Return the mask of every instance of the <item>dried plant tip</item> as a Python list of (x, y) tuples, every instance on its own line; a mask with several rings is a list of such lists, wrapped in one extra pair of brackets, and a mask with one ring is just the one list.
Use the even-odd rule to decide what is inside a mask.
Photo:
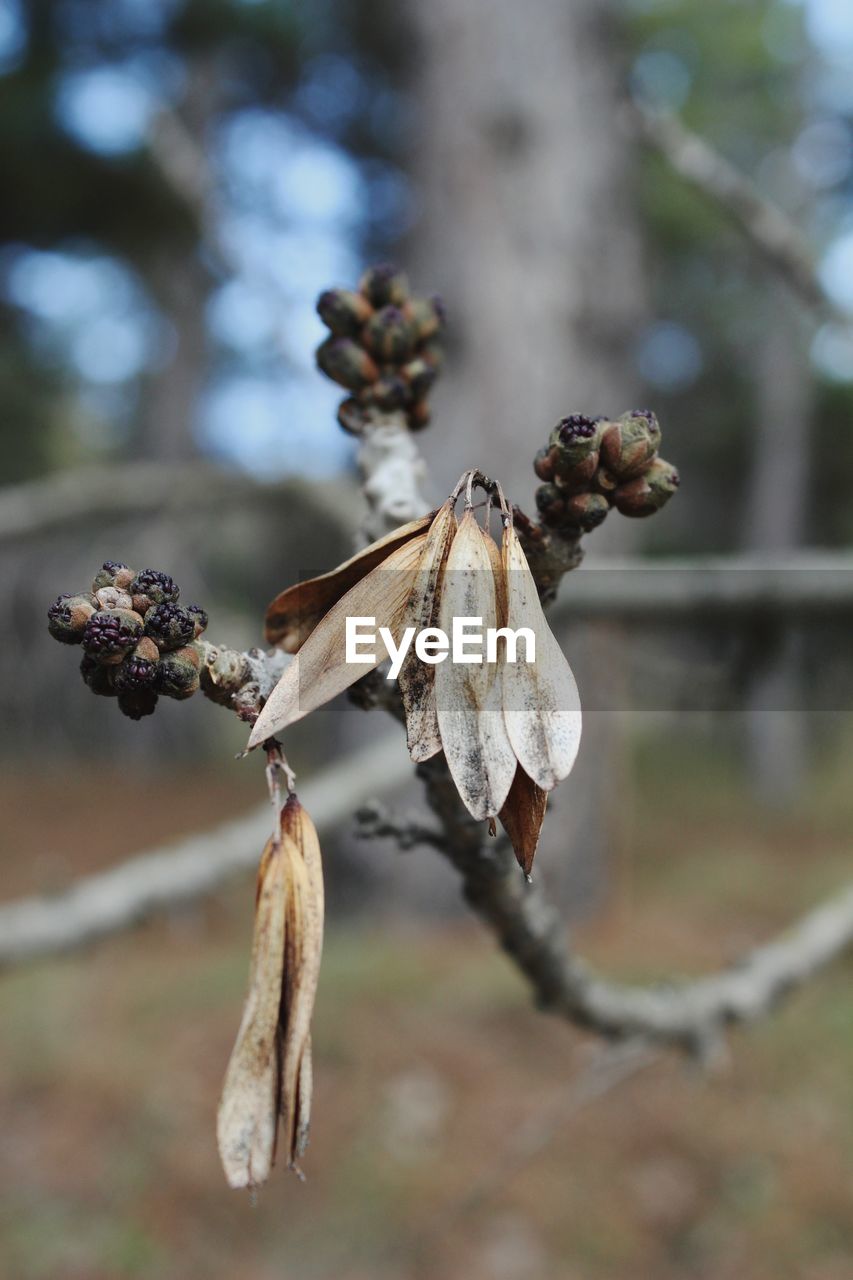
[(74, 595), (60, 595), (48, 610), (48, 630), (52, 637), (61, 643), (75, 645), (81, 643), (86, 625), (96, 610), (95, 596), (84, 593)]
[(278, 646), (291, 653), (298, 650), (324, 616), (341, 597), (400, 546), (427, 530), (436, 514), (432, 512), (395, 530), (373, 543), (329, 573), (298, 583), (279, 594), (268, 607), (265, 620), (265, 636), (269, 644)]
[(342, 337), (330, 337), (318, 347), (316, 357), (318, 366), (327, 376), (340, 385), (351, 391), (361, 391), (375, 382), (379, 375), (379, 370), (371, 356), (353, 339)]
[(317, 311), (322, 321), (335, 336), (355, 337), (372, 314), (372, 309), (368, 301), (361, 293), (344, 289), (333, 289), (322, 292), (317, 303)]
[(528, 777), (522, 767), (518, 765), (511, 789), (499, 816), (501, 822), (510, 840), (518, 862), (525, 874), (530, 875), (544, 819), (547, 803), (547, 793)]
[(679, 486), (680, 478), (677, 469), (662, 459), (656, 458), (643, 475), (617, 487), (614, 494), (614, 503), (621, 514), (635, 518), (646, 517), (660, 510), (669, 500)]
[(365, 345), (379, 363), (400, 365), (410, 356), (414, 345), (414, 334), (400, 307), (388, 305), (375, 312), (365, 327), (364, 332)]
[(360, 292), (364, 295), (373, 307), (380, 308), (387, 305), (402, 306), (407, 300), (410, 293), (406, 274), (390, 263), (380, 263), (366, 269), (359, 283)]

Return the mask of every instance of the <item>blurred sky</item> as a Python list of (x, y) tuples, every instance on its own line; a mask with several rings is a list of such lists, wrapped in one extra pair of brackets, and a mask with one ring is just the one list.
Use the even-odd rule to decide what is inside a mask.
[[(299, 117), (274, 110), (252, 110), (228, 115), (208, 144), (217, 193), (215, 216), (218, 248), (233, 274), (212, 292), (207, 319), (216, 357), (195, 430), (206, 453), (265, 476), (296, 471), (319, 475), (350, 464), (351, 443), (334, 424), (339, 392), (315, 371), (313, 351), (324, 332), (314, 310), (316, 295), (332, 283), (352, 284), (360, 272), (365, 225), (391, 243), (411, 226), (415, 213), (405, 175), (386, 165), (360, 163), (332, 140), (365, 88), (357, 68), (338, 56), (320, 56), (307, 63), (293, 102)], [(95, 444), (107, 444), (126, 424), (138, 379), (169, 361), (175, 347), (167, 325), (127, 266), (91, 248), (70, 245), (66, 252), (40, 252), (21, 244), (0, 259), (0, 282), (7, 298), (25, 314), (35, 342), (60, 355), (74, 371), (88, 413), (81, 416)], [(819, 74), (802, 75), (803, 49), (785, 37), (786, 25), (768, 20), (764, 37), (769, 51), (791, 70), (803, 93), (805, 125), (782, 156), (768, 156), (755, 178), (770, 196), (797, 206), (796, 190), (808, 190), (815, 224), (805, 228), (822, 247), (821, 274), (827, 288), (841, 305), (853, 309), (853, 155), (848, 118), (853, 112), (853, 0), (801, 0)], [(114, 64), (82, 65), (72, 56), (56, 87), (54, 110), (63, 128), (91, 151), (116, 157), (141, 147), (157, 113), (181, 100), (182, 64), (156, 43), (167, 0), (115, 0), (124, 27), (144, 39), (145, 51)], [(670, 317), (658, 317), (638, 339), (635, 359), (648, 385), (674, 391), (688, 388), (703, 370), (700, 338)], [(678, 110), (689, 94), (696, 52), (683, 42), (655, 40), (638, 53), (633, 70), (634, 91)], [(826, 325), (816, 335), (812, 356), (824, 375), (853, 381), (853, 336)], [(0, 0), (0, 75), (16, 66), (26, 45), (26, 12), (18, 0)], [(630, 0), (637, 9), (655, 9), (658, 0)], [(779, 13), (800, 0), (778, 0)]]

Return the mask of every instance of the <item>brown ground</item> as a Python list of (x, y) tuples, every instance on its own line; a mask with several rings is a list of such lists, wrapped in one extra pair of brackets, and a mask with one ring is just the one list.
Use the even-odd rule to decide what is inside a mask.
[[(182, 1280), (640, 1280), (849, 1280), (853, 1273), (853, 1014), (849, 961), (838, 965), (770, 1021), (733, 1037), (731, 1059), (708, 1078), (668, 1058), (572, 1115), (573, 1082), (590, 1062), (593, 1044), (529, 1007), (524, 987), (476, 924), (439, 931), (416, 924), (329, 930), (315, 1031), (316, 1120), (304, 1186), (280, 1170), (255, 1203), (223, 1186), (214, 1144), (213, 1121), (223, 1070), (238, 1021), (247, 964), (252, 890), (247, 882), (197, 911), (151, 925), (86, 953), (0, 978), (2, 1137), (0, 1145), (0, 1278), (11, 1280), (113, 1280), (116, 1276)], [(695, 777), (677, 780), (660, 755), (639, 775), (629, 878), (617, 908), (578, 934), (579, 945), (609, 971), (636, 978), (702, 968), (735, 956), (848, 875), (853, 800), (842, 761), (792, 816), (756, 819), (733, 778), (711, 760), (696, 761)], [(75, 777), (46, 783), (5, 775), (0, 791), (7, 819), (0, 897), (65, 882), (76, 867), (103, 865), (116, 855), (237, 811), (257, 798), (257, 777), (236, 771), (159, 784)]]

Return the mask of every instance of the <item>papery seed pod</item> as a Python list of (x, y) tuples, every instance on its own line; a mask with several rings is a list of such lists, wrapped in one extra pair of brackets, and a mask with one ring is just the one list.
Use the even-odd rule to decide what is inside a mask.
[(676, 468), (661, 458), (656, 458), (643, 475), (621, 485), (615, 490), (614, 503), (620, 513), (628, 517), (639, 518), (649, 516), (662, 508), (679, 486), (680, 478)]
[(86, 624), (96, 610), (96, 599), (87, 593), (60, 595), (48, 610), (48, 629), (52, 637), (62, 643), (77, 644), (81, 642)]
[(117, 668), (113, 666), (105, 666), (89, 655), (84, 655), (80, 665), (80, 673), (85, 683), (93, 693), (99, 696), (115, 697), (117, 692), (115, 685), (115, 675)]
[(325, 374), (340, 385), (352, 391), (359, 391), (375, 382), (379, 375), (379, 370), (371, 356), (357, 343), (352, 339), (339, 337), (332, 337), (323, 342), (317, 349), (316, 357), (318, 366)]
[(375, 312), (365, 326), (363, 336), (366, 347), (380, 363), (400, 364), (410, 356), (414, 345), (414, 337), (412, 329), (399, 307), (388, 305)]
[(194, 638), (197, 639), (206, 629), (209, 621), (207, 612), (197, 604), (189, 604), (184, 607), (193, 619), (194, 623)]
[(93, 613), (86, 623), (82, 639), (82, 645), (87, 654), (105, 664), (118, 664), (135, 646), (142, 634), (143, 622), (141, 616), (130, 610), (100, 610)]
[(355, 337), (372, 314), (371, 305), (361, 293), (344, 289), (333, 289), (322, 292), (317, 303), (317, 311), (321, 319), (334, 335)]
[(95, 594), (98, 608), (110, 610), (118, 609), (133, 610), (132, 596), (126, 591), (115, 587), (105, 587), (99, 589)]
[(366, 423), (368, 414), (365, 408), (359, 401), (352, 397), (348, 397), (341, 402), (338, 408), (337, 415), (338, 423), (344, 430), (353, 435), (360, 435)]
[(437, 378), (437, 371), (430, 363), (421, 357), (417, 357), (403, 366), (400, 371), (401, 377), (405, 380), (413, 400), (419, 400), (425, 398)]
[(123, 714), (134, 720), (139, 720), (154, 713), (158, 700), (158, 694), (152, 689), (148, 688), (121, 692), (118, 695), (118, 705)]
[(420, 400), (410, 406), (407, 412), (407, 418), (408, 424), (411, 430), (416, 431), (421, 430), (428, 426), (431, 420), (431, 412), (427, 400)]
[(604, 521), (610, 509), (610, 505), (606, 497), (597, 493), (588, 492), (576, 494), (565, 499), (565, 523), (576, 527), (585, 532), (589, 532), (596, 528)]
[(373, 386), (370, 393), (373, 403), (380, 409), (387, 412), (391, 412), (405, 407), (412, 399), (409, 388), (404, 380), (398, 376), (385, 374)]
[(416, 342), (424, 342), (436, 336), (445, 325), (445, 311), (444, 306), (440, 298), (435, 296), (431, 298), (416, 297), (410, 299), (403, 310)]
[(546, 445), (539, 449), (534, 457), (533, 468), (538, 478), (546, 482), (551, 482), (554, 477), (554, 468), (556, 451), (550, 446)]
[(557, 452), (558, 466), (571, 467), (585, 460), (598, 449), (601, 433), (601, 419), (593, 419), (581, 414), (572, 414), (560, 420), (550, 434), (549, 445), (554, 446)]
[(92, 587), (93, 593), (103, 587), (118, 586), (122, 589), (126, 589), (133, 576), (133, 571), (121, 562), (108, 560), (103, 563), (102, 567), (95, 576)]
[(616, 422), (607, 426), (602, 436), (600, 451), (601, 460), (605, 467), (620, 480), (632, 479), (641, 474), (655, 456), (660, 443), (661, 431), (656, 417), (650, 410), (634, 410), (622, 415)]
[(152, 605), (178, 601), (180, 593), (178, 587), (170, 575), (154, 569), (145, 569), (136, 575), (129, 586), (130, 593), (133, 598), (143, 604), (143, 611)]
[(159, 693), (177, 700), (183, 700), (193, 695), (199, 689), (199, 666), (198, 655), (192, 648), (186, 647), (162, 656), (156, 667), (155, 685)]
[(359, 283), (359, 290), (376, 309), (389, 305), (402, 306), (410, 296), (406, 274), (390, 263), (381, 263), (368, 268), (363, 274)]
[(547, 483), (539, 486), (535, 494), (536, 505), (544, 522), (552, 526), (559, 526), (564, 522), (566, 514), (566, 508), (564, 496), (554, 484)]
[(152, 639), (161, 652), (176, 650), (186, 645), (195, 637), (195, 618), (185, 609), (172, 601), (153, 606), (145, 616), (145, 634)]

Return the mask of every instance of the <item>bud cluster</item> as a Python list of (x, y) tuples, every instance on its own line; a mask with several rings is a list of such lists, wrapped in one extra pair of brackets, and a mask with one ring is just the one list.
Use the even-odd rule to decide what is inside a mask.
[(534, 461), (534, 470), (543, 483), (536, 492), (537, 506), (544, 524), (557, 529), (587, 532), (601, 524), (613, 506), (623, 515), (635, 518), (648, 516), (662, 508), (679, 486), (678, 470), (657, 455), (662, 432), (655, 414), (649, 410), (631, 410), (612, 420), (575, 414), (562, 419), (552, 431), (547, 445), (538, 452)]
[(202, 664), (202, 647), (196, 642), (207, 626), (207, 614), (198, 605), (180, 606), (179, 589), (170, 575), (149, 568), (138, 573), (120, 562), (106, 561), (95, 577), (90, 591), (60, 596), (48, 610), (48, 630), (60, 643), (80, 645), (84, 651), (80, 669), (83, 679), (94, 694), (116, 697), (121, 712), (136, 720), (154, 712), (160, 694), (177, 699), (189, 698), (199, 687), (199, 670)]
[(331, 333), (317, 350), (317, 364), (325, 374), (351, 393), (339, 406), (338, 421), (346, 431), (359, 435), (372, 412), (404, 414), (412, 431), (425, 427), (429, 421), (428, 393), (440, 370), (443, 355), (439, 337), (445, 319), (441, 299), (411, 296), (406, 276), (389, 263), (370, 267), (362, 277), (357, 291), (335, 288), (319, 295), (317, 312)]

